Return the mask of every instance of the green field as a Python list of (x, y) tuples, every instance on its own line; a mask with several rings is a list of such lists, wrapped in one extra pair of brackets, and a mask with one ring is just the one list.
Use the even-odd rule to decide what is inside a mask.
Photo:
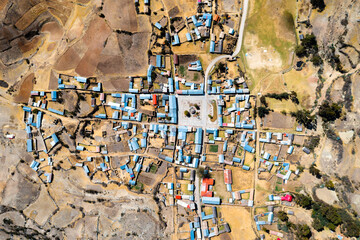
[[(254, 1), (253, 14), (246, 20), (247, 26), (245, 31), (258, 35), (259, 38), (262, 45), (274, 47), (276, 51), (278, 51), (284, 63), (288, 63), (289, 51), (295, 47), (296, 43), (296, 39), (294, 29), (294, 21), (296, 14), (296, 1), (289, 1), (283, 0), (279, 5), (278, 1), (256, 0), (258, 1)], [(292, 39), (288, 39), (287, 35), (292, 35)]]
[(217, 153), (218, 151), (218, 145), (210, 145), (209, 150), (211, 151), (209, 152)]

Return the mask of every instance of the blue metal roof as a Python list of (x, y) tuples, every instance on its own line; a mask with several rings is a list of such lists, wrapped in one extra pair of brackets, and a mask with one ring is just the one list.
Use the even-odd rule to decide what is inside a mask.
[(176, 33), (174, 36), (174, 42), (172, 42), (172, 45), (179, 45), (180, 44), (180, 40), (178, 35)]
[(186, 33), (187, 42), (188, 41), (192, 41), (192, 38), (190, 33)]
[(159, 29), (160, 31), (162, 28), (162, 27), (160, 23), (158, 21), (156, 24), (155, 22), (155, 27)]
[(59, 141), (59, 140), (55, 133), (51, 135), (52, 138), (56, 145)]
[(33, 150), (33, 144), (32, 139), (28, 139), (27, 142), (27, 152), (32, 152)]
[(202, 201), (205, 205), (206, 204), (221, 205), (220, 204), (221, 201), (219, 197), (202, 197)]
[(94, 118), (98, 118), (105, 119), (107, 118), (106, 114), (99, 114), (94, 116), (96, 117)]
[(64, 112), (62, 111), (57, 110), (50, 108), (48, 108), (49, 111), (56, 114), (63, 115), (64, 115)]

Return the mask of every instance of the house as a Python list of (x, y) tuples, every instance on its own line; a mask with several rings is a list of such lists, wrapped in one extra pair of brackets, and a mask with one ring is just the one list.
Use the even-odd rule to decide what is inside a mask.
[(190, 33), (186, 33), (186, 35), (187, 41), (191, 42), (192, 40), (191, 34)]
[(55, 91), (51, 91), (51, 97), (52, 101), (57, 101), (57, 92)]
[(306, 154), (310, 154), (311, 151), (309, 151), (311, 150), (306, 147), (303, 147), (302, 149)]
[(56, 114), (64, 116), (62, 115), (64, 115), (64, 111), (61, 111), (50, 108), (48, 108), (48, 112), (49, 111)]
[(214, 179), (208, 178), (203, 178), (201, 188), (201, 196), (204, 197), (212, 197), (213, 193), (212, 191), (209, 191), (209, 186), (215, 185), (214, 184)]
[(179, 63), (179, 56), (176, 54), (174, 54), (173, 60), (175, 65), (178, 65)]
[(204, 204), (219, 205), (220, 205), (221, 201), (219, 197), (202, 197), (202, 203)]
[(59, 140), (55, 133), (51, 135), (51, 138), (54, 140), (51, 142), (51, 146), (54, 147), (58, 142), (59, 144)]
[(180, 45), (180, 40), (178, 35), (176, 33), (174, 36), (174, 41), (172, 43), (173, 47), (174, 46)]

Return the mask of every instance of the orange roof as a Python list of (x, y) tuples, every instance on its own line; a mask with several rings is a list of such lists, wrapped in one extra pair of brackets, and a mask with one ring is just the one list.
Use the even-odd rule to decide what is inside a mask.
[(214, 185), (214, 179), (208, 178), (203, 178), (203, 183), (205, 183), (209, 185)]
[(205, 192), (201, 192), (201, 196), (204, 197), (212, 197), (213, 196), (213, 192), (212, 191), (209, 191)]

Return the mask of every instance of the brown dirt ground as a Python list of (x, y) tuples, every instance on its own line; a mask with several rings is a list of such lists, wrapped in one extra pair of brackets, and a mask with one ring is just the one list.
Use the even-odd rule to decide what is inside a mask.
[(74, 69), (80, 61), (81, 59), (77, 52), (76, 52), (74, 48), (69, 48), (60, 58), (55, 65), (54, 68), (60, 71), (64, 71)]
[(85, 35), (82, 40), (85, 45), (89, 46), (87, 51), (75, 70), (79, 74), (83, 76), (90, 76), (94, 74), (99, 60), (99, 56), (104, 47), (104, 43), (108, 37), (112, 33), (110, 28), (105, 21), (105, 20), (99, 17), (95, 17), (92, 21)]
[(147, 67), (147, 54), (148, 42), (150, 37), (150, 33), (136, 33), (131, 35), (123, 34), (118, 34), (117, 36), (121, 55), (114, 56), (108, 55), (100, 55), (98, 67), (99, 71), (106, 75), (115, 74), (119, 74), (122, 76), (136, 75), (137, 74), (141, 75), (145, 75)]
[(56, 41), (60, 40), (64, 33), (64, 31), (60, 25), (59, 23), (55, 22), (49, 22), (45, 24), (44, 25), (41, 30), (43, 32), (47, 32), (51, 35), (50, 36), (49, 40), (52, 41)]
[(124, 0), (120, 1), (116, 0), (105, 0), (104, 3), (103, 12), (110, 25), (113, 29), (125, 30), (126, 31), (133, 32), (137, 31), (138, 26), (137, 25), (137, 15), (135, 9), (135, 5), (133, 0)]
[(34, 73), (32, 73), (27, 76), (28, 77), (23, 78), (23, 80), (21, 83), (19, 91), (18, 89), (18, 94), (15, 96), (14, 101), (18, 103), (27, 103), (30, 96), (30, 92), (32, 91), (33, 87), (33, 81), (35, 77)]
[(264, 119), (264, 127), (276, 128), (291, 129), (294, 127), (295, 122), (294, 118), (290, 117), (291, 116), (286, 116), (280, 113), (274, 112), (270, 112)]
[[(240, 207), (233, 207), (227, 206), (229, 207), (222, 206), (220, 209), (225, 222), (226, 222), (230, 225), (231, 231), (230, 235), (232, 239), (236, 240), (245, 239), (254, 239), (257, 237), (256, 236), (252, 229), (251, 225), (251, 221), (248, 220), (251, 219), (251, 215), (249, 209), (244, 208)], [(221, 240), (221, 234), (219, 237), (220, 237)]]

